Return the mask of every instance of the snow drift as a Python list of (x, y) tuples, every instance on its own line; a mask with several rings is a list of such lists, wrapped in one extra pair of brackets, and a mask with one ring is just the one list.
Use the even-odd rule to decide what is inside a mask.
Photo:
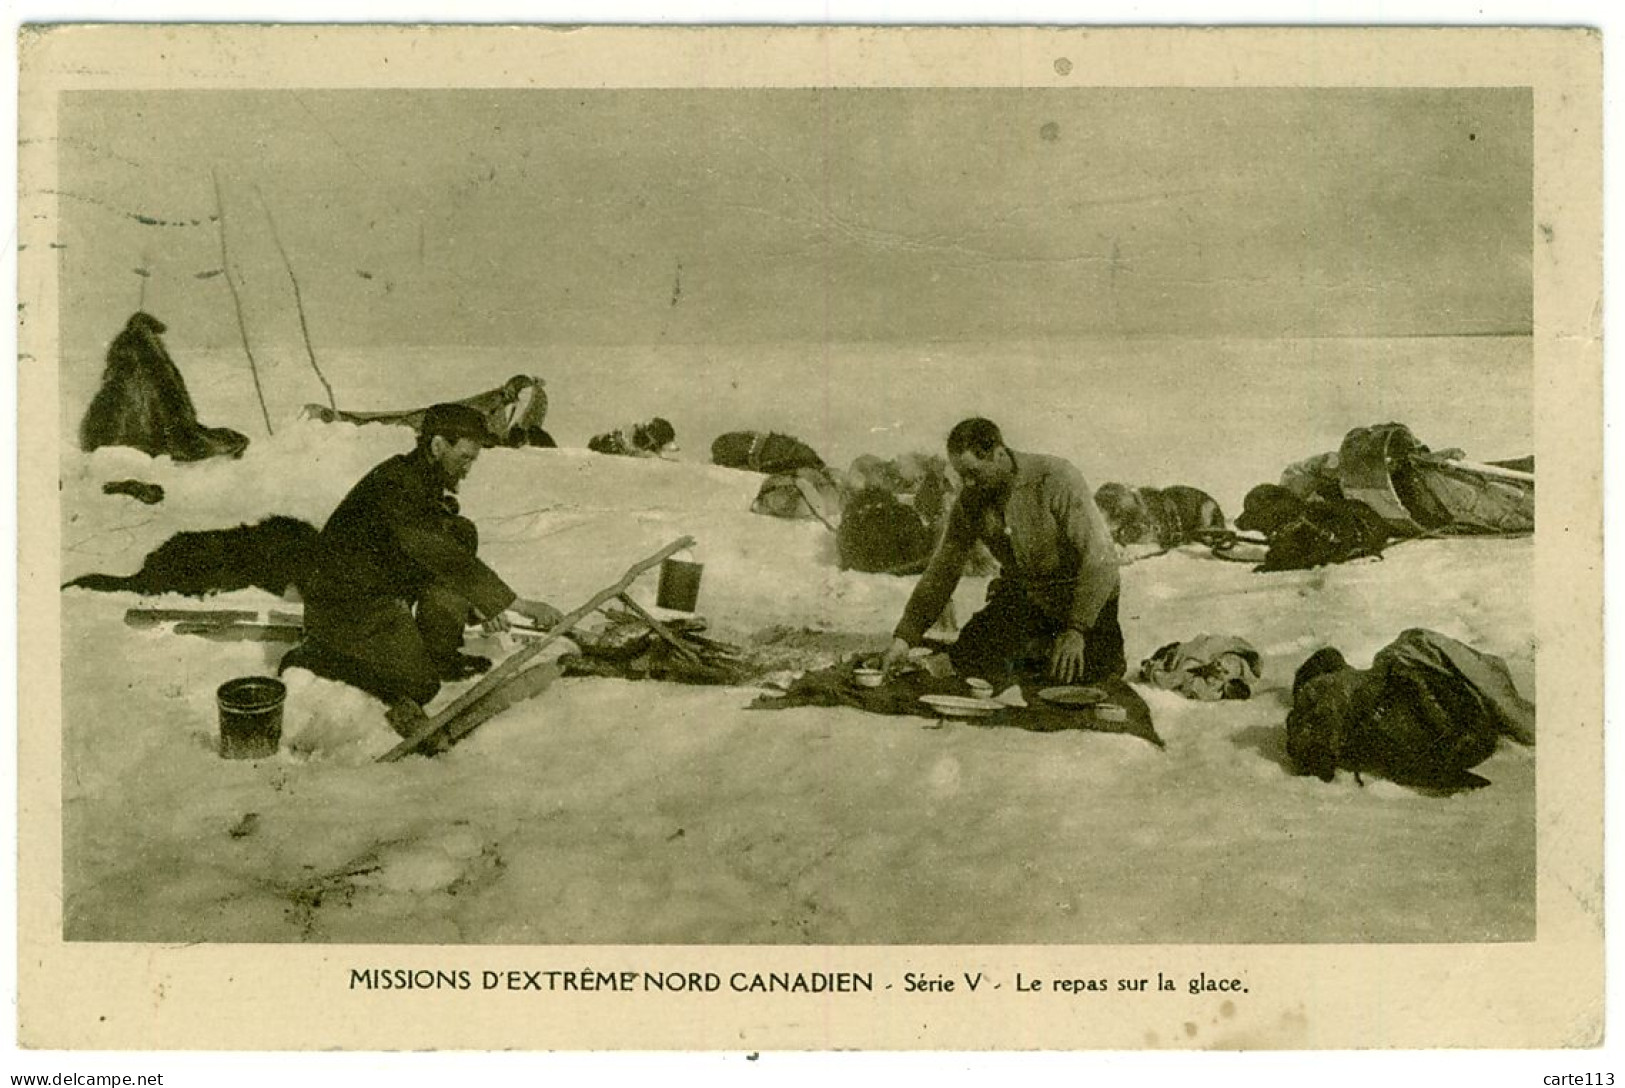
[[(1283, 745), (1292, 669), (1316, 648), (1334, 644), (1358, 667), (1405, 627), (1426, 626), (1506, 658), (1520, 689), (1533, 699), (1532, 538), (1405, 541), (1382, 558), (1308, 572), (1262, 575), (1191, 548), (1135, 563), (1124, 571), (1122, 613), (1131, 664), (1167, 643), (1205, 632), (1242, 635), (1265, 655), (1265, 678), (1249, 702), (1198, 703), (1142, 686), (1168, 748), (1091, 732), (1040, 734), (831, 709), (747, 712), (756, 691), (576, 677), (490, 722), (443, 757), (373, 764), (397, 739), (371, 698), (291, 671), (282, 750), (272, 760), (224, 761), (215, 754), (215, 687), (231, 677), (273, 671), (283, 645), (214, 642), (125, 626), (126, 607), (196, 605), (195, 600), (63, 592), (64, 935), (82, 940), (547, 943), (1071, 943), (1529, 940), (1535, 928), (1535, 750), (1505, 746), (1478, 770), (1493, 786), (1443, 798), (1344, 775), (1331, 784), (1290, 774)], [(706, 568), (699, 607), (723, 638), (804, 646), (807, 661), (842, 647), (884, 646), (913, 580), (837, 570), (833, 535), (823, 525), (750, 514), (761, 476), (714, 466), (598, 456), (582, 450), (487, 450), (463, 488), (462, 509), (480, 525), (483, 553), (517, 590), (569, 609), (675, 536), (693, 535)], [(411, 441), (406, 430), (297, 422), (293, 394), (240, 460), (180, 465), (125, 449), (61, 450), (61, 581), (88, 571), (133, 572), (146, 552), (178, 530), (227, 527), (277, 512), (320, 523), (355, 479)], [(162, 485), (168, 497), (156, 507), (100, 493), (103, 482), (134, 477)], [(1293, 433), (1245, 463), (1281, 465), (1315, 438)], [(961, 620), (978, 607), (985, 580), (965, 579), (954, 604)], [(1194, 479), (1232, 501), (1258, 478), (1250, 468), (1219, 485)], [(236, 394), (205, 380), (194, 385), (210, 413)], [(276, 599), (247, 590), (214, 603), (268, 608)], [(550, 377), (555, 406), (574, 396)], [(652, 604), (653, 577), (634, 594)]]

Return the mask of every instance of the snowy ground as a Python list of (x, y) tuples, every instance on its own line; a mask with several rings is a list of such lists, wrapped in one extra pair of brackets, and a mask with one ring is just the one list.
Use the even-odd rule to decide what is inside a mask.
[[(1267, 685), (1251, 702), (1210, 705), (1142, 688), (1168, 748), (1091, 732), (1036, 734), (835, 709), (747, 712), (755, 691), (574, 678), (488, 724), (443, 757), (373, 764), (396, 739), (375, 702), (343, 687), (291, 672), (282, 751), (274, 759), (240, 763), (216, 757), (214, 687), (233, 676), (271, 672), (283, 646), (226, 644), (125, 627), (122, 612), (135, 604), (197, 605), (71, 590), (63, 595), (65, 929), (68, 939), (163, 941), (850, 943), (1466, 941), (1532, 939), (1535, 921), (1535, 752), (1507, 746), (1480, 769), (1492, 787), (1443, 799), (1344, 775), (1331, 785), (1287, 773), (1283, 729), (1292, 670), (1316, 647), (1336, 644), (1358, 666), (1407, 626), (1428, 626), (1506, 657), (1521, 688), (1533, 697), (1532, 540), (1402, 543), (1385, 558), (1316, 572), (1260, 576), (1192, 549), (1136, 563), (1124, 571), (1123, 618), (1132, 663), (1166, 642), (1206, 632), (1242, 634), (1267, 655)], [(489, 451), (464, 487), (463, 506), (481, 528), (484, 554), (519, 589), (569, 609), (676, 535), (695, 535), (706, 570), (700, 609), (726, 637), (744, 638), (773, 625), (859, 635), (883, 646), (911, 580), (837, 572), (828, 531), (747, 512), (760, 478), (702, 464), (704, 435), (683, 464), (644, 462), (565, 451)], [(282, 422), (274, 439), (259, 432), (243, 461), (177, 466), (128, 451), (62, 452), (62, 575), (133, 571), (146, 552), (178, 529), (224, 527), (277, 511), (319, 522), (366, 468), (407, 445), (406, 431)], [(155, 508), (99, 492), (102, 482), (129, 476), (163, 484), (169, 497)], [(983, 585), (967, 579), (956, 605), (968, 617)], [(252, 591), (217, 599), (218, 605), (277, 603)]]

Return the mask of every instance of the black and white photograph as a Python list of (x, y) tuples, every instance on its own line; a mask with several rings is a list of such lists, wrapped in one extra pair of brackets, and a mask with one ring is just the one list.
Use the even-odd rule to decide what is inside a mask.
[[(1602, 682), (1553, 670), (1546, 608), (1602, 609), (1540, 559), (1550, 534), (1598, 550), (1600, 510), (1537, 501), (1537, 481), (1601, 501), (1540, 408), (1546, 387), (1599, 388), (1597, 355), (1543, 355), (1538, 285), (1571, 230), (1541, 204), (1538, 93), (1524, 79), (1103, 82), (1062, 37), (1020, 53), (1020, 78), (949, 85), (852, 80), (621, 85), (612, 79), (451, 80), (89, 81), (54, 92), (47, 122), (20, 121), (23, 351), (51, 398), (24, 403), (48, 441), (35, 516), (57, 534), (30, 579), (58, 655), (23, 665), (60, 706), (59, 942), (84, 957), (104, 945), (342, 947), (345, 989), (456, 985), (420, 950), (549, 949), (548, 966), (591, 966), (591, 948), (769, 948), (774, 966), (720, 972), (735, 994), (936, 987), (937, 973), (856, 967), (843, 949), (1045, 949), (1227, 946), (1232, 963), (1274, 947), (1529, 946), (1544, 934), (1543, 760), (1600, 753), (1600, 718), (1578, 729)], [(1247, 1022), (1247, 996), (1189, 978), (1235, 1046), (1313, 1044), (1309, 1028)], [(428, 31), (322, 28), (330, 46), (356, 36), (408, 69)], [(1201, 1045), (1176, 1019), (1137, 1045)], [(190, 31), (219, 55), (254, 39)], [(1583, 455), (1601, 424), (1571, 419)], [(547, 41), (520, 52), (547, 75)]]

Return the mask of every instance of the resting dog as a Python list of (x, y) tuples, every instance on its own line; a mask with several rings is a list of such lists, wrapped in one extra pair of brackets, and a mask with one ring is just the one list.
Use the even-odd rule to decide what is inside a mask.
[(931, 529), (911, 507), (900, 502), (894, 494), (882, 488), (870, 487), (858, 492), (847, 501), (837, 538), (840, 569), (899, 575), (917, 574), (924, 570), (935, 542)]
[(614, 455), (644, 457), (661, 457), (669, 453), (678, 453), (675, 429), (669, 421), (661, 417), (655, 417), (645, 423), (630, 425), (608, 433), (597, 435), (589, 441), (588, 448), (594, 452)]
[(841, 490), (828, 470), (821, 468), (803, 468), (791, 473), (782, 473), (768, 477), (762, 484), (751, 508), (753, 513), (789, 519), (815, 519), (832, 528), (840, 520), (843, 503)]
[(945, 457), (915, 452), (903, 454), (888, 460), (869, 454), (861, 455), (853, 461), (846, 475), (846, 488), (852, 495), (869, 488), (879, 488), (899, 497), (908, 496), (908, 503), (936, 534), (955, 496), (955, 490), (949, 477)]
[[(846, 474), (845, 485), (850, 512), (858, 495), (870, 492), (862, 518), (869, 527), (862, 532), (865, 536), (890, 540), (879, 552), (885, 555), (890, 548), (890, 559), (861, 558), (854, 561), (843, 560), (850, 569), (869, 569), (862, 564), (883, 563), (873, 569), (916, 574), (921, 567), (914, 557), (913, 535), (906, 520), (892, 506), (908, 509), (924, 526), (933, 544), (941, 540), (947, 529), (949, 514), (958, 492), (944, 456), (912, 451), (887, 460), (868, 453), (855, 458)], [(964, 572), (977, 577), (995, 574), (998, 565), (984, 544), (978, 542), (973, 548)], [(881, 503), (873, 492), (885, 492), (893, 496), (893, 504)], [(851, 553), (868, 555), (866, 544)]]
[(824, 468), (824, 461), (812, 448), (792, 436), (769, 432), (739, 431), (726, 433), (717, 437), (711, 447), (712, 462), (720, 466), (774, 475), (793, 472), (802, 468)]
[(1242, 515), (1235, 520), (1238, 530), (1263, 533), (1270, 545), (1264, 563), (1257, 569), (1264, 572), (1306, 569), (1381, 554), (1391, 536), (1386, 522), (1368, 504), (1345, 498), (1303, 500), (1280, 485), (1262, 484), (1247, 494)]
[(173, 593), (199, 597), (253, 586), (282, 597), (290, 585), (299, 586), (309, 568), (318, 531), (310, 523), (277, 514), (254, 524), (219, 530), (186, 531), (177, 533), (147, 555), (139, 571), (132, 575), (86, 574), (63, 585), (63, 589), (76, 587), (105, 592), (130, 591), (144, 595)]
[(1119, 546), (1150, 545), (1168, 548), (1201, 541), (1205, 534), (1226, 529), (1225, 516), (1216, 501), (1200, 489), (1178, 485), (1161, 489), (1145, 487), (1135, 488), (1120, 483), (1106, 483), (1095, 492), (1095, 501), (1110, 526), (1113, 539)]

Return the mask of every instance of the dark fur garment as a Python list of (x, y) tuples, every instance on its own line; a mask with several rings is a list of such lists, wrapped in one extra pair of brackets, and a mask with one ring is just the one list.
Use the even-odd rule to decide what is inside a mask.
[(153, 505), (163, 501), (166, 494), (160, 485), (132, 479), (104, 483), (102, 490), (105, 494), (130, 496), (147, 505)]
[(318, 532), (313, 525), (296, 518), (274, 515), (254, 524), (216, 530), (186, 531), (177, 533), (147, 555), (139, 571), (131, 575), (85, 574), (65, 584), (63, 588), (82, 588), (105, 592), (127, 591), (149, 596), (170, 593), (197, 597), (255, 587), (281, 597), (290, 586), (300, 586), (311, 563)]
[(228, 428), (201, 425), (183, 378), (160, 337), (167, 327), (151, 314), (136, 311), (110, 346), (101, 384), (80, 424), (80, 447), (88, 452), (109, 445), (135, 448), (155, 457), (168, 456), (181, 463), (216, 456), (240, 456), (248, 444), (247, 436)]

